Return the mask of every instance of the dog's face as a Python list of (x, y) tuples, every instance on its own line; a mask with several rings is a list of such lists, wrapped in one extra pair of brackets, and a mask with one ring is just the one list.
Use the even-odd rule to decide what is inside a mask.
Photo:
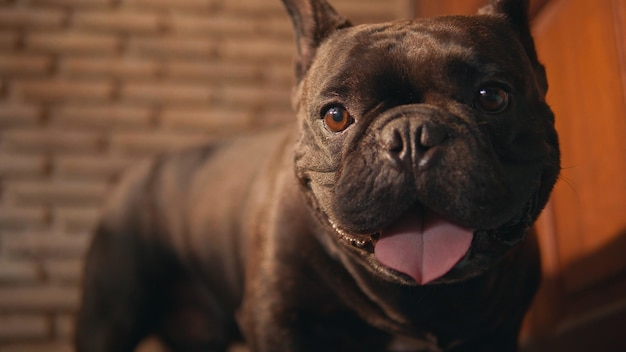
[(486, 269), (520, 241), (545, 204), (559, 171), (559, 151), (552, 113), (544, 99), (547, 87), (543, 68), (537, 61), (522, 1), (499, 1), (483, 10), (485, 14), (471, 17), (451, 17), (373, 25), (351, 26), (323, 2), (285, 1), (296, 26), (300, 53), (298, 68), (299, 81), (297, 103), (301, 129), (295, 160), (296, 173), (315, 212), (333, 235), (339, 248), (350, 253), (378, 275), (392, 281), (408, 284), (458, 281), (475, 275)]

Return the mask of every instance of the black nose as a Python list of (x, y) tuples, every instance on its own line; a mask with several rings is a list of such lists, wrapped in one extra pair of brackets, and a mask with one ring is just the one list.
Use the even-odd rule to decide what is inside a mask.
[(395, 168), (401, 169), (407, 167), (413, 167), (422, 168), (428, 165), (432, 159), (434, 152), (433, 150), (442, 145), (448, 137), (448, 129), (441, 125), (431, 122), (425, 122), (411, 121), (407, 119), (399, 119), (389, 123), (382, 132), (382, 145), (388, 159)]
[(428, 123), (425, 123), (418, 127), (417, 132), (417, 136), (419, 137), (417, 147), (426, 150), (430, 148), (435, 147), (443, 143), (448, 137), (448, 133), (446, 129), (442, 126)]

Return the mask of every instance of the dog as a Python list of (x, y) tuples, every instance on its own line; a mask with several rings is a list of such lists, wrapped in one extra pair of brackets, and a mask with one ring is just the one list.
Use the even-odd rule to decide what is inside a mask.
[(297, 47), (293, 101), (298, 119), (281, 128), (158, 157), (132, 168), (111, 196), (88, 253), (75, 339), (77, 351), (131, 351), (147, 335), (157, 335), (172, 351), (226, 351), (232, 343), (243, 340), (251, 351), (516, 351), (519, 328), (540, 281), (540, 259), (532, 226), (547, 201), (560, 170), (558, 139), (554, 126), (554, 116), (545, 99), (548, 86), (544, 68), (538, 60), (528, 22), (528, 0), (495, 0), (473, 16), (454, 16), (354, 26), (323, 0), (282, 0), (294, 26)]

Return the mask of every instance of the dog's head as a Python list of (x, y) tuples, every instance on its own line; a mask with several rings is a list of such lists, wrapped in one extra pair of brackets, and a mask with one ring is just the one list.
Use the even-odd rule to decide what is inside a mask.
[(296, 64), (297, 85), (294, 99), (301, 129), (295, 157), (296, 174), (313, 208), (339, 245), (376, 273), (389, 280), (407, 284), (457, 281), (476, 275), (494, 263), (521, 240), (546, 203), (560, 169), (558, 144), (553, 115), (545, 100), (547, 84), (543, 66), (538, 62), (528, 24), (527, 1), (513, 0), (494, 1), (475, 16), (455, 16), (369, 25), (353, 26), (322, 0), (283, 0), (294, 23), (298, 48)]

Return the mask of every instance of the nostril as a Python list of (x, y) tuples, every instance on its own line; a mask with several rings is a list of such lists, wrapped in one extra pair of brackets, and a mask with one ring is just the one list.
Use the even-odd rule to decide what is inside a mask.
[(448, 137), (448, 133), (446, 129), (441, 126), (426, 123), (419, 127), (417, 132), (418, 134), (418, 140), (421, 147), (428, 149), (439, 145), (443, 143)]
[(388, 151), (395, 154), (399, 154), (403, 151), (404, 147), (404, 145), (401, 134), (398, 130), (394, 130), (391, 134), (391, 135), (387, 143), (387, 147)]
[(404, 164), (403, 159), (407, 156), (406, 149), (406, 145), (400, 129), (396, 128), (391, 128), (383, 134), (382, 145), (383, 149), (388, 160), (393, 167), (397, 169), (402, 169)]

